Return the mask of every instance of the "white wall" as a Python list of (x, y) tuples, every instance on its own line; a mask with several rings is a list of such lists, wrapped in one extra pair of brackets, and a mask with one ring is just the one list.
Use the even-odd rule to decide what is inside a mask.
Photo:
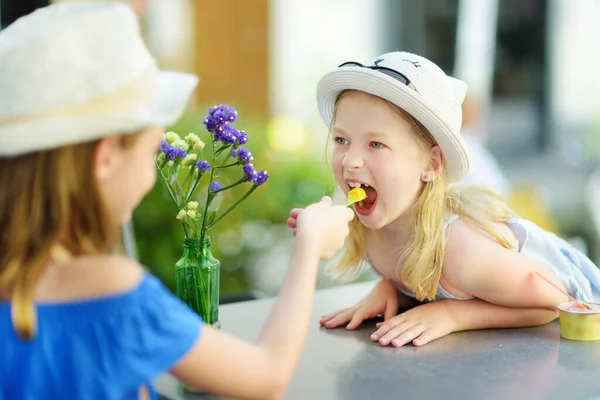
[[(326, 128), (319, 116), (316, 105), (316, 90), (317, 82), (324, 73), (345, 61), (352, 60), (367, 62), (383, 52), (380, 25), (385, 1), (376, 0), (271, 0), (270, 7), (271, 32), (270, 55), (270, 77), (271, 113), (274, 117), (285, 115), (293, 120), (296, 127), (301, 124), (317, 143), (325, 137)], [(318, 145), (314, 148), (318, 152), (323, 152), (323, 147)], [(286, 134), (279, 129), (278, 135)], [(299, 129), (289, 131), (298, 133)]]

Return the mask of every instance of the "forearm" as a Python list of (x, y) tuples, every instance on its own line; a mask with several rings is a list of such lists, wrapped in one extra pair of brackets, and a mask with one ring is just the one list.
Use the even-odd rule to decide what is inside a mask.
[(275, 304), (259, 336), (259, 342), (268, 352), (271, 360), (276, 366), (276, 371), (282, 379), (285, 386), (292, 376), (306, 338), (311, 315), (319, 258), (315, 248), (299, 236), (295, 241), (291, 257), (291, 263)]
[(535, 326), (544, 324), (556, 319), (558, 315), (558, 311), (554, 311), (544, 308), (514, 308), (506, 307), (490, 303), (480, 299), (464, 300), (457, 300), (449, 299), (440, 301), (448, 308), (450, 313), (455, 319), (455, 331), (471, 330), (493, 328), (505, 328)]

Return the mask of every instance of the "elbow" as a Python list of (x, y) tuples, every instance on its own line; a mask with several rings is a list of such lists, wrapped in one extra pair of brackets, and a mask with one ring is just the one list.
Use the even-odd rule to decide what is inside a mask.
[(552, 308), (546, 308), (539, 311), (534, 319), (536, 323), (534, 324), (535, 326), (542, 325), (549, 323), (555, 320), (559, 315), (558, 310), (554, 307)]
[(289, 380), (285, 374), (275, 368), (273, 368), (272, 372), (267, 378), (264, 385), (261, 385), (262, 389), (258, 395), (259, 396), (251, 396), (250, 399), (273, 400), (278, 400), (283, 398), (285, 394), (288, 384)]

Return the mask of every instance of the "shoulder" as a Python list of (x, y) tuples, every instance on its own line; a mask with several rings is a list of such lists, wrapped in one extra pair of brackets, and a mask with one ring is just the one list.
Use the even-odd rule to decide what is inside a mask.
[(41, 300), (53, 300), (66, 301), (84, 298), (104, 297), (131, 291), (140, 285), (144, 278), (145, 270), (141, 265), (126, 256), (118, 254), (109, 254), (107, 255), (83, 256), (75, 257), (67, 261), (51, 265), (42, 278), (39, 293)]

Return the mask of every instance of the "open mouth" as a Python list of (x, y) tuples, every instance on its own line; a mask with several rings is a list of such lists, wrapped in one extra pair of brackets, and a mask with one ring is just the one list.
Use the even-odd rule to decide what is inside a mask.
[(363, 215), (367, 215), (371, 214), (375, 207), (377, 200), (378, 195), (376, 190), (370, 185), (358, 182), (347, 182), (350, 190), (354, 188), (361, 188), (366, 191), (367, 197), (361, 201), (355, 204), (355, 208), (358, 213)]

